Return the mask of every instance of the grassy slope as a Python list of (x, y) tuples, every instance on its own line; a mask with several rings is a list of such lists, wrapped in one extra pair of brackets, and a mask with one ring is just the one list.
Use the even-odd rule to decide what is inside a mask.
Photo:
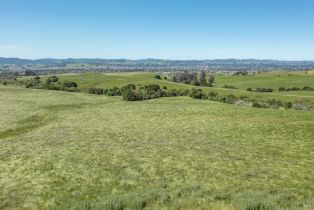
[[(293, 111), (247, 108), (187, 98), (167, 98), (138, 102), (126, 102), (117, 97), (93, 96), (88, 94), (25, 89), (0, 86), (0, 209), (56, 209), (65, 208), (69, 205), (89, 206), (94, 202), (101, 209), (115, 205), (126, 205), (136, 208), (147, 206), (147, 209), (197, 209), (236, 209), (244, 206), (276, 203), (284, 208), (309, 207), (308, 202), (313, 199), (314, 189), (313, 155), (314, 145), (314, 112)], [(81, 204), (82, 200), (89, 203)]]
[[(154, 74), (150, 73), (116, 73), (106, 74), (92, 73), (82, 74), (60, 75), (61, 80), (69, 80), (78, 82), (80, 88), (82, 89), (90, 87), (95, 87), (110, 88), (115, 86), (119, 87), (131, 83), (144, 85), (147, 84), (159, 84), (161, 87), (166, 86), (170, 89), (175, 88), (179, 89), (182, 88), (188, 89), (193, 88), (201, 88), (207, 91), (214, 91), (222, 94), (246, 95), (252, 97), (261, 98), (265, 100), (275, 98), (285, 101), (299, 101), (303, 102), (314, 103), (314, 91), (296, 91), (284, 92), (262, 93), (257, 93), (245, 91), (247, 87), (255, 88), (256, 87), (270, 87), (276, 89), (281, 86), (290, 87), (297, 87), (310, 86), (314, 87), (314, 76), (310, 71), (308, 75), (302, 75), (299, 73), (291, 73), (289, 77), (287, 72), (269, 73), (251, 76), (217, 76), (215, 87), (211, 88), (198, 87), (179, 83), (174, 83), (163, 80), (157, 80), (153, 78)], [(238, 88), (237, 90), (227, 89), (220, 88), (225, 84), (232, 85)], [(281, 77), (277, 77), (280, 73)]]

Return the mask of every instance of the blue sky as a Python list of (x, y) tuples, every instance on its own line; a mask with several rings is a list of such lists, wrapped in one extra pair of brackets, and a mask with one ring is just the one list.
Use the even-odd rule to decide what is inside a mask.
[(0, 0), (0, 56), (5, 57), (40, 58), (52, 57), (57, 58), (127, 58), (131, 59), (148, 58), (179, 59), (249, 58), (264, 59), (299, 60), (314, 60), (314, 0), (183, 0), (51, 0)]

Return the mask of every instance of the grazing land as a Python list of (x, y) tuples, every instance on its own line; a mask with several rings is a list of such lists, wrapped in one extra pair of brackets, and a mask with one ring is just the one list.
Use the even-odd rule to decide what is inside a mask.
[[(157, 84), (162, 87), (165, 86), (169, 89), (184, 89), (199, 88), (205, 91), (213, 91), (224, 95), (233, 94), (239, 96), (244, 95), (261, 99), (270, 99), (275, 98), (284, 101), (296, 101), (304, 103), (314, 103), (314, 91), (288, 91), (278, 92), (278, 88), (282, 86), (287, 87), (300, 87), (309, 86), (314, 88), (314, 71), (308, 71), (307, 74), (296, 72), (277, 71), (275, 72), (265, 73), (253, 75), (242, 76), (218, 75), (215, 80), (214, 87), (201, 87), (189, 85), (181, 83), (176, 83), (170, 82), (164, 79), (168, 75), (164, 73), (161, 75), (162, 79), (158, 80), (154, 78), (155, 73), (143, 73), (139, 72), (133, 73), (96, 73), (74, 74), (63, 74), (59, 75), (61, 81), (74, 81), (78, 83), (79, 89), (83, 90), (92, 87), (106, 88), (119, 87), (132, 83), (138, 85)], [(253, 88), (263, 87), (268, 88), (273, 88), (275, 92), (269, 93), (258, 93), (245, 91), (248, 87)], [(221, 88), (225, 85), (231, 85), (236, 87), (238, 89), (229, 89)]]
[[(275, 209), (313, 209), (314, 205), (314, 112), (277, 109), (268, 109), (236, 106), (207, 100), (199, 100), (188, 97), (174, 97), (132, 102), (124, 101), (119, 97), (47, 90), (27, 89), (17, 86), (0, 86), (0, 209), (225, 209), (229, 210), (244, 209), (248, 210)], [(314, 102), (313, 91), (295, 91), (264, 93), (248, 92), (245, 88), (292, 86), (314, 86), (314, 75), (310, 72), (306, 74), (282, 72), (280, 77), (275, 74), (248, 76), (217, 76), (213, 87), (199, 87), (206, 91), (214, 91), (224, 94), (252, 95), (257, 97), (304, 101), (309, 104)], [(153, 83), (170, 88), (195, 88), (195, 86), (154, 79), (154, 73), (133, 73), (97, 74), (86, 74), (58, 75), (62, 81), (75, 81), (82, 90), (91, 87), (111, 88), (115, 86), (119, 87), (131, 83), (144, 85)], [(221, 87), (226, 84), (234, 86), (238, 89), (225, 89)]]

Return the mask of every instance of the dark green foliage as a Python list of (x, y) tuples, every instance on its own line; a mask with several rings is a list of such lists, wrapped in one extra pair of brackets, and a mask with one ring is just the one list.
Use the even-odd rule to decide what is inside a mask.
[(159, 85), (152, 84), (150, 84), (146, 86), (145, 87), (146, 92), (150, 94), (150, 93), (154, 93), (158, 91), (158, 90), (162, 90), (161, 89)]
[(129, 85), (126, 85), (120, 88), (120, 92), (122, 93), (128, 90), (135, 90), (136, 89), (136, 85), (132, 84), (127, 84)]
[(163, 89), (166, 90), (167, 88), (167, 86), (163, 86)]
[(78, 86), (76, 82), (72, 81), (66, 81), (63, 83), (66, 88), (77, 88)]
[(215, 76), (212, 74), (210, 74), (208, 80), (209, 85), (210, 84), (214, 83), (215, 79)]
[(225, 85), (221, 88), (233, 89), (237, 89), (237, 88), (231, 85)]
[(253, 91), (252, 88), (247, 88), (246, 91), (251, 91), (249, 92)]
[(194, 79), (191, 83), (191, 85), (200, 86), (200, 85), (199, 81), (195, 79), (195, 81)]
[(304, 88), (293, 87), (289, 88), (281, 87), (278, 88), (278, 91), (299, 91), (304, 90), (309, 91), (314, 90), (314, 88), (307, 86), (302, 87)]
[(206, 76), (205, 71), (202, 71), (200, 72), (200, 76), (199, 80), (200, 86), (206, 86), (207, 85), (206, 80)]
[(36, 75), (35, 71), (29, 70), (27, 70), (24, 72), (25, 76), (35, 76)]
[(257, 88), (253, 91), (256, 92), (273, 92), (273, 89), (271, 88)]
[(247, 71), (238, 71), (232, 74), (235, 75), (241, 75), (245, 76), (249, 74), (248, 73)]
[(120, 88), (116, 87), (112, 87), (114, 88), (106, 89), (104, 90), (104, 94), (110, 96), (120, 96), (121, 94)]
[(5, 81), (3, 81), (3, 85), (7, 85), (7, 82)]
[(154, 77), (155, 79), (159, 79), (160, 81), (161, 77), (160, 75), (155, 75)]
[(293, 105), (291, 102), (286, 102), (288, 103), (284, 103), (284, 107), (287, 109), (291, 109)]
[(254, 101), (252, 107), (261, 108), (265, 107), (263, 105), (263, 104), (257, 101)]
[(56, 76), (50, 76), (47, 78), (47, 82), (46, 80), (47, 84), (49, 84), (54, 83), (59, 81), (59, 78)]
[(203, 93), (201, 89), (195, 89), (193, 88), (190, 94), (190, 97), (198, 99), (202, 99), (205, 98), (205, 94)]
[(279, 92), (284, 91), (285, 91), (285, 87), (279, 87), (278, 90)]
[(100, 95), (104, 94), (104, 89), (100, 88), (89, 88), (88, 91), (89, 94), (93, 94)]
[(143, 95), (142, 97), (141, 93), (136, 90), (132, 89), (129, 89), (125, 90), (123, 93), (122, 91), (122, 96), (124, 100), (129, 101), (134, 101), (143, 100)]

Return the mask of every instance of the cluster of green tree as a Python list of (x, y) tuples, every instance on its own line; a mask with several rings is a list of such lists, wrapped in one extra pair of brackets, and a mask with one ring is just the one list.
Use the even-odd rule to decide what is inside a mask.
[(248, 88), (245, 90), (249, 91), (258, 92), (273, 92), (273, 89), (271, 88), (256, 88), (253, 90), (252, 88)]
[(248, 75), (248, 71), (237, 71), (231, 75), (240, 75), (244, 76)]
[(72, 81), (68, 81), (60, 82), (58, 77), (56, 76), (50, 76), (44, 81), (42, 81), (40, 77), (38, 75), (36, 76), (30, 80), (25, 81), (21, 81), (25, 86), (27, 88), (43, 89), (54, 90), (65, 91), (74, 92), (78, 91), (77, 88), (78, 87), (77, 83)]
[(280, 108), (291, 109), (293, 106), (292, 102), (283, 102), (279, 100), (273, 99), (272, 99), (265, 101), (259, 101), (255, 98), (251, 98), (247, 96), (241, 95), (243, 96), (236, 96), (232, 94), (226, 95), (220, 95), (216, 92), (209, 92), (208, 94), (204, 93), (201, 89), (193, 89), (190, 93), (190, 97), (197, 99), (207, 99), (213, 101), (225, 103), (230, 104), (242, 105), (247, 106), (263, 108)]
[(283, 87), (279, 87), (278, 90), (278, 91), (282, 92), (280, 91), (299, 91), (304, 90), (309, 91), (314, 90), (314, 88), (308, 86), (304, 86), (303, 88), (296, 87), (288, 88)]
[[(162, 79), (161, 75), (157, 74), (153, 77), (156, 79), (161, 80)], [(167, 80), (167, 77), (163, 77), (164, 80)]]
[(223, 86), (222, 87), (222, 88), (231, 89), (237, 89), (237, 88), (231, 85), (225, 85)]
[(108, 89), (96, 88), (90, 88), (86, 91), (89, 92), (87, 93), (100, 95), (102, 94), (110, 96), (122, 96), (123, 99), (129, 101), (145, 100), (162, 97), (166, 97), (185, 96), (189, 94), (189, 90), (183, 89), (178, 89), (180, 90), (175, 89), (167, 90), (167, 86), (162, 89), (159, 85), (154, 84), (150, 84), (143, 86), (139, 85), (137, 86), (133, 84), (129, 84), (119, 88), (116, 87)]
[(185, 71), (183, 72), (176, 72), (170, 77), (170, 81), (175, 82), (180, 82), (197, 86), (203, 86), (212, 87), (215, 80), (215, 78), (213, 74), (209, 75), (207, 79), (205, 71), (201, 71), (198, 75), (196, 72), (191, 72)]

